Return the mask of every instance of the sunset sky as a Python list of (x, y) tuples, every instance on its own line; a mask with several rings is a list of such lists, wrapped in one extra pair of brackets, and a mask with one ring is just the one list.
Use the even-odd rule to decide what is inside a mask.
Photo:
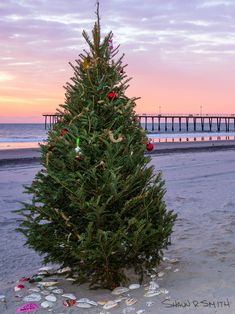
[[(101, 22), (103, 36), (112, 30), (114, 34), (114, 46), (120, 44), (120, 53), (125, 53), (125, 62), (128, 63), (127, 75), (133, 77), (127, 96), (142, 96), (137, 105), (136, 112), (141, 113), (199, 113), (202, 105), (202, 113), (235, 113), (235, 0), (100, 0)], [(58, 105), (64, 101), (64, 86), (73, 73), (67, 62), (73, 62), (86, 46), (81, 34), (83, 29), (90, 32), (95, 20), (95, 0), (0, 0), (0, 9), (0, 122), (43, 122), (41, 115), (46, 112), (53, 113)]]

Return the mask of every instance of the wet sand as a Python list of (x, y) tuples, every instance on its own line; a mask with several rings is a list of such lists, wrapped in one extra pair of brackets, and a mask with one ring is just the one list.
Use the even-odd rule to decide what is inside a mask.
[[(169, 290), (170, 300), (164, 301), (166, 295), (161, 295), (149, 298), (143, 296), (145, 292), (144, 287), (127, 293), (137, 298), (138, 302), (128, 309), (133, 313), (140, 309), (144, 309), (146, 313), (155, 314), (160, 313), (222, 313), (235, 314), (235, 176), (235, 154), (233, 150), (219, 150), (196, 153), (192, 152), (153, 155), (152, 162), (156, 170), (162, 171), (167, 186), (166, 200), (168, 207), (175, 210), (178, 214), (178, 219), (172, 237), (172, 244), (165, 253), (167, 257), (180, 259), (178, 264), (163, 263), (159, 269), (164, 271), (166, 275), (156, 280), (160, 286)], [(32, 276), (41, 266), (41, 258), (33, 251), (23, 245), (25, 240), (21, 234), (15, 232), (17, 215), (11, 212), (20, 207), (19, 201), (26, 201), (30, 196), (23, 194), (23, 185), (30, 184), (35, 174), (40, 168), (40, 164), (36, 161), (30, 164), (23, 160), (21, 164), (5, 163), (0, 166), (0, 280), (1, 284), (0, 295), (6, 295), (7, 305), (0, 303), (0, 313), (13, 314), (20, 305), (26, 303), (15, 297), (14, 287), (17, 279), (23, 276)], [(116, 298), (107, 291), (102, 290), (94, 291), (89, 291), (87, 285), (77, 286), (59, 278), (58, 287), (62, 287), (65, 292), (73, 292), (78, 298), (87, 297), (93, 300), (105, 299), (112, 300)], [(90, 309), (64, 308), (62, 304), (63, 297), (59, 297), (51, 313), (122, 313), (126, 307), (123, 302), (116, 308), (106, 311), (102, 310), (101, 306)], [(49, 311), (41, 309), (34, 313), (42, 314)], [(149, 283), (150, 278), (146, 278), (144, 282)], [(134, 276), (131, 282), (136, 282)], [(168, 265), (171, 269), (165, 270)], [(26, 290), (25, 295), (30, 294)], [(180, 271), (174, 272), (175, 268)]]

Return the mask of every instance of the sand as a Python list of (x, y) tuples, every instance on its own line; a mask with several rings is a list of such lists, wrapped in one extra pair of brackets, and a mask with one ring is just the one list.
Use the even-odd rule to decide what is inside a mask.
[[(169, 290), (170, 301), (164, 301), (164, 295), (147, 298), (143, 296), (145, 292), (143, 287), (128, 294), (135, 297), (138, 301), (130, 313), (135, 313), (140, 309), (144, 309), (146, 313), (154, 314), (161, 313), (235, 313), (235, 193), (235, 155), (233, 150), (223, 150), (202, 152), (198, 149), (197, 152), (189, 152), (169, 154), (168, 153), (153, 155), (152, 163), (155, 167), (156, 171), (161, 170), (167, 186), (166, 200), (168, 207), (175, 210), (178, 214), (178, 219), (172, 237), (172, 244), (165, 256), (179, 259), (179, 264), (164, 263), (159, 269), (164, 271), (165, 275), (157, 281), (160, 286)], [(23, 246), (25, 239), (15, 231), (17, 215), (10, 212), (20, 207), (19, 201), (26, 201), (30, 197), (22, 193), (24, 184), (30, 184), (35, 174), (41, 168), (37, 161), (30, 163), (22, 159), (20, 164), (6, 162), (0, 166), (0, 267), (0, 295), (6, 295), (7, 305), (0, 303), (0, 313), (13, 314), (20, 305), (26, 303), (15, 297), (14, 287), (17, 279), (34, 274), (41, 265), (41, 258), (33, 251)], [(70, 282), (60, 279), (58, 286), (63, 288), (65, 292), (73, 292), (78, 298), (87, 297), (93, 300), (105, 299), (112, 300), (116, 298), (107, 291), (102, 290), (94, 291), (89, 291), (86, 285), (78, 286), (72, 286)], [(89, 309), (63, 308), (61, 297), (54, 307), (52, 313), (109, 313), (100, 307)], [(122, 302), (118, 307), (108, 311), (112, 313), (123, 313), (123, 309), (128, 307)], [(47, 313), (47, 310), (40, 310), (34, 313)], [(173, 269), (164, 270), (169, 264)], [(136, 278), (132, 278), (132, 282), (136, 282)], [(146, 277), (146, 284), (150, 279)], [(175, 268), (180, 271), (174, 272)]]

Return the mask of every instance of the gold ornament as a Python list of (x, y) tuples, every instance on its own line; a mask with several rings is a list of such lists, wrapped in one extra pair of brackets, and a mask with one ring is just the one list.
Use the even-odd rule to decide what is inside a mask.
[(86, 70), (90, 68), (91, 64), (91, 58), (90, 57), (86, 57), (82, 63), (82, 66), (83, 70)]

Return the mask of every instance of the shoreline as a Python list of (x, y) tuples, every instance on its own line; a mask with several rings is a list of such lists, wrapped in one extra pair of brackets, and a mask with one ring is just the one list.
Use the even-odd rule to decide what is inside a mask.
[[(235, 141), (219, 140), (221, 141), (211, 141), (189, 142), (162, 142), (154, 143), (154, 151), (145, 153), (149, 156), (153, 156), (165, 154), (178, 154), (189, 153), (212, 152), (222, 150), (235, 150)], [(31, 147), (27, 148), (4, 149), (0, 150), (0, 166), (8, 164), (36, 163), (40, 162), (41, 158), (41, 152), (40, 147), (34, 148), (35, 147)]]

